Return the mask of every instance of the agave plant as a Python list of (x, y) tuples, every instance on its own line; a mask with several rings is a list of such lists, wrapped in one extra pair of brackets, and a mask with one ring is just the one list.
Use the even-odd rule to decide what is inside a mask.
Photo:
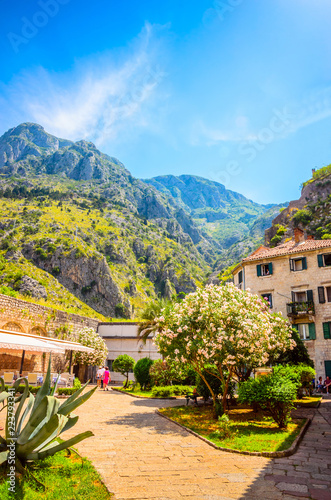
[(24, 382), (25, 386), (23, 393), (14, 400), (15, 405), (9, 404), (10, 391), (6, 391), (3, 379), (0, 378), (0, 402), (4, 405), (1, 411), (7, 407), (7, 413), (4, 437), (0, 436), (0, 465), (12, 459), (11, 449), (15, 442), (15, 458), (17, 469), (24, 472), (24, 465), (29, 461), (40, 460), (52, 455), (61, 450), (70, 448), (84, 439), (94, 435), (91, 431), (85, 432), (63, 442), (58, 442), (59, 435), (74, 426), (77, 422), (79, 417), (75, 416), (72, 412), (91, 397), (96, 388), (82, 394), (86, 384), (77, 391), (63, 403), (54, 396), (57, 384), (51, 389), (51, 362), (49, 362), (48, 370), (43, 384), (35, 396), (29, 391), (28, 381), (24, 378), (17, 379), (11, 390), (14, 395), (20, 383)]

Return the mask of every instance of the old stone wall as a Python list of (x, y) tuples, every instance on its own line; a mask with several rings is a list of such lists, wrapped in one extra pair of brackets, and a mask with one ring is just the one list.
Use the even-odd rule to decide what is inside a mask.
[[(97, 319), (90, 318), (58, 310), (0, 294), (0, 329), (53, 337), (62, 332), (64, 328), (69, 328), (74, 332), (86, 327), (97, 329), (99, 322)], [(24, 363), (24, 370), (31, 371), (44, 371), (48, 363), (48, 355), (26, 355)], [(0, 353), (0, 370), (16, 369), (19, 370), (21, 357), (21, 351), (16, 355), (12, 353)]]

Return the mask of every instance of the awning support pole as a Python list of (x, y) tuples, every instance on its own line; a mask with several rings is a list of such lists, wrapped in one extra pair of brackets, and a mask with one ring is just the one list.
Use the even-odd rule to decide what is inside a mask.
[(72, 352), (73, 352), (71, 349), (70, 353), (69, 368), (69, 374), (71, 374), (72, 359)]
[(19, 371), (19, 376), (21, 376), (23, 372), (23, 367), (25, 355), (25, 350), (23, 350), (21, 361), (20, 372)]

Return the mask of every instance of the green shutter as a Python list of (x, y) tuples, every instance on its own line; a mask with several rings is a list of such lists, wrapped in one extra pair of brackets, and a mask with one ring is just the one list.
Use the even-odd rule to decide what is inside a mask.
[(257, 266), (257, 276), (260, 277), (261, 275), (261, 265), (257, 265), (256, 268)]
[(319, 303), (325, 303), (325, 293), (323, 285), (322, 287), (318, 287), (318, 291)]
[(326, 360), (324, 361), (325, 367), (325, 375), (330, 377), (331, 379), (331, 360)]
[(307, 259), (308, 258), (304, 257), (302, 259), (302, 269), (305, 270), (307, 269)]
[(241, 270), (238, 275), (238, 280), (239, 284), (242, 283), (243, 279), (243, 271)]
[(268, 264), (269, 274), (272, 275), (273, 273), (273, 264), (271, 263)]
[(323, 255), (321, 254), (317, 256), (318, 260), (318, 267), (324, 267), (324, 264)]
[(311, 290), (307, 290), (307, 300), (308, 302), (312, 302), (313, 300), (313, 291)]
[(293, 259), (289, 259), (290, 271), (294, 271), (294, 263)]
[(316, 336), (315, 323), (309, 323), (309, 339), (311, 340), (315, 340), (316, 338)]
[(293, 329), (295, 329), (298, 333), (298, 324), (293, 324), (291, 325)]
[(324, 339), (331, 339), (330, 322), (327, 322), (323, 323), (323, 329)]

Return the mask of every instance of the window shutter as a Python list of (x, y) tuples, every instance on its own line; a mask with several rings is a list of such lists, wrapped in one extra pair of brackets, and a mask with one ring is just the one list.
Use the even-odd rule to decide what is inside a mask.
[(307, 290), (307, 300), (308, 302), (312, 302), (313, 300), (313, 291), (311, 290)]
[(326, 360), (324, 361), (325, 367), (325, 372), (326, 376), (327, 376), (331, 377), (331, 362), (330, 360)]
[(290, 269), (290, 271), (294, 271), (294, 263), (293, 259), (289, 259)]
[(321, 254), (317, 256), (318, 260), (318, 267), (324, 267), (323, 255)]
[(291, 325), (293, 329), (295, 329), (298, 333), (298, 324), (293, 324)]
[(325, 322), (327, 323), (323, 323), (323, 329), (324, 339), (331, 339), (330, 324), (329, 322)]
[(305, 270), (307, 269), (307, 259), (308, 258), (304, 257), (302, 259), (302, 269)]
[(273, 273), (273, 264), (271, 263), (268, 264), (269, 274), (272, 275)]
[(241, 270), (238, 275), (238, 278), (239, 284), (242, 283), (243, 279), (242, 280), (243, 276), (243, 271)]
[(274, 307), (273, 306), (273, 303), (272, 294), (269, 295), (270, 308)]
[(257, 265), (256, 268), (257, 266), (257, 276), (260, 277), (261, 275), (261, 265)]
[(295, 292), (291, 291), (291, 294), (292, 302), (295, 302)]
[(325, 303), (325, 294), (324, 287), (318, 287), (318, 291), (319, 303)]
[(309, 323), (309, 339), (314, 340), (316, 339), (316, 336), (315, 323)]

